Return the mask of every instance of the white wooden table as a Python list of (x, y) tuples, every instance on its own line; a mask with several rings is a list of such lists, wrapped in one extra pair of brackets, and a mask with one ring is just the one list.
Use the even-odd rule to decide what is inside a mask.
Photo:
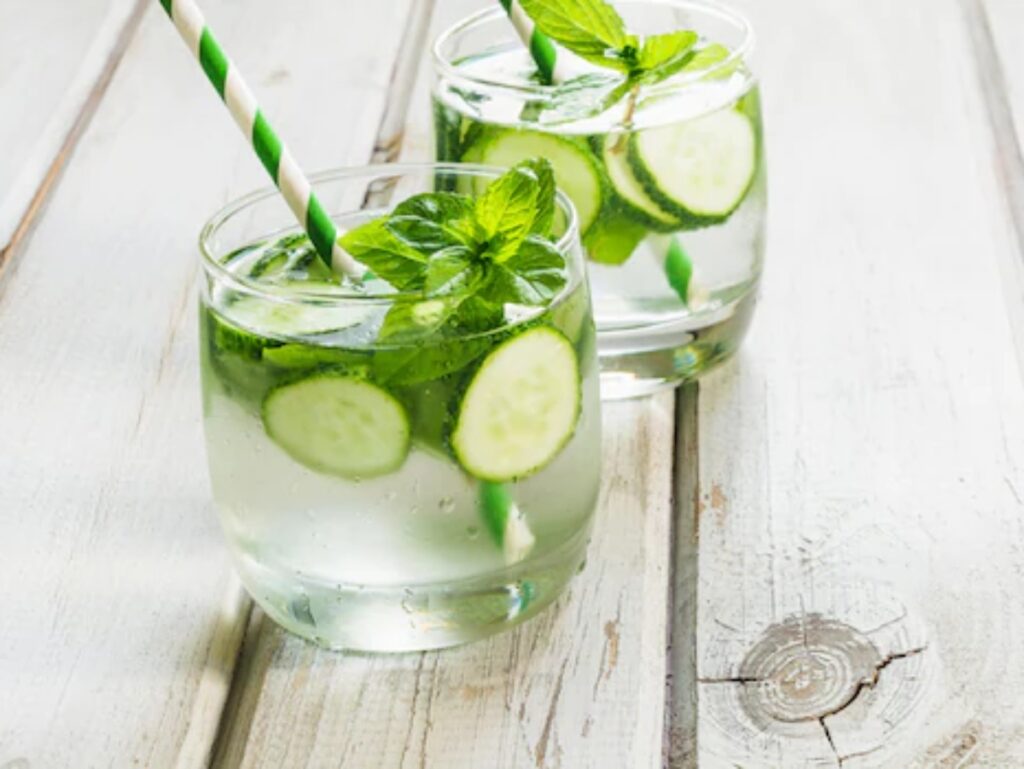
[[(1010, 769), (1024, 766), (1024, 66), (1022, 0), (746, 0), (759, 34), (757, 65), (765, 83), (772, 201), (766, 279), (753, 331), (739, 358), (684, 391), (607, 407), (603, 501), (587, 568), (557, 607), (513, 633), (461, 649), (397, 657), (324, 653), (282, 633), (253, 609), (231, 575), (211, 507), (202, 452), (195, 326), (196, 233), (205, 216), (235, 194), (265, 183), (258, 167), (153, 0), (0, 0), (0, 527), (0, 768), (101, 767), (297, 767), (410, 768), (563, 767)], [(207, 0), (208, 17), (306, 166), (313, 168), (430, 154), (424, 47), (430, 36), (483, 0)], [(336, 94), (327, 107), (308, 98), (316, 87)]]

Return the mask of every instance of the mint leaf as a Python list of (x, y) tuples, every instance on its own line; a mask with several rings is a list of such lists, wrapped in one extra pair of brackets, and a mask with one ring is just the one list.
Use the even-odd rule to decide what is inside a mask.
[(505, 320), (504, 309), (504, 302), (492, 302), (477, 295), (470, 297), (461, 303), (453, 318), (459, 331), (465, 333), (480, 333), (495, 329), (503, 324)]
[(638, 67), (641, 71), (636, 76), (639, 81), (648, 84), (659, 82), (671, 76), (683, 68), (694, 56), (692, 49), (699, 39), (697, 33), (689, 30), (682, 30), (669, 33), (649, 36), (644, 39), (638, 58)]
[(522, 6), (540, 31), (583, 58), (600, 65), (627, 71), (629, 67), (624, 59), (627, 51), (636, 47), (636, 37), (627, 34), (623, 20), (612, 6), (602, 0), (520, 0)]
[(462, 298), (456, 297), (424, 299), (419, 301), (400, 301), (392, 305), (385, 317), (377, 339), (384, 342), (415, 342), (434, 335), (448, 321), (458, 308)]
[(534, 216), (530, 229), (531, 233), (538, 234), (546, 237), (550, 235), (554, 219), (555, 207), (555, 193), (556, 189), (553, 169), (549, 161), (542, 158), (534, 158), (523, 163), (537, 178), (539, 187)]
[(530, 232), (536, 217), (537, 202), (540, 194), (540, 183), (536, 175), (523, 164), (519, 164), (490, 184), (482, 195), (476, 200), (475, 209), (476, 220), (482, 231), (490, 258), (495, 261), (501, 261), (512, 256)]
[(567, 281), (564, 258), (553, 244), (542, 238), (532, 235), (522, 245), (514, 256), (504, 262), (492, 266), (487, 282), (478, 293), (481, 298), (496, 303), (516, 303), (534, 306), (545, 305), (564, 287)]
[[(726, 60), (732, 53), (726, 46), (716, 43), (712, 43), (694, 53), (692, 57), (682, 69), (687, 72), (704, 70), (715, 66)], [(721, 69), (715, 73), (715, 77), (726, 77), (734, 72), (739, 62)]]
[(445, 296), (471, 291), (481, 278), (482, 268), (475, 258), (471, 250), (462, 246), (455, 246), (437, 252), (430, 257), (425, 274), (424, 292), (429, 296)]
[(412, 247), (388, 230), (386, 218), (378, 218), (347, 232), (339, 238), (340, 245), (354, 258), (399, 290), (408, 290), (418, 288), (422, 283), (427, 257)]
[(392, 212), (392, 216), (411, 216), (420, 217), (443, 226), (455, 233), (467, 244), (473, 242), (477, 233), (474, 216), (474, 202), (470, 196), (451, 192), (434, 192), (415, 195), (398, 204)]
[(429, 255), (439, 250), (454, 246), (472, 246), (474, 241), (458, 228), (439, 223), (416, 215), (392, 215), (388, 220), (386, 227), (391, 233), (422, 254)]
[(491, 340), (484, 338), (451, 340), (433, 344), (378, 349), (373, 356), (373, 371), (380, 382), (390, 385), (409, 385), (430, 381), (463, 369), (486, 352), (493, 344)]

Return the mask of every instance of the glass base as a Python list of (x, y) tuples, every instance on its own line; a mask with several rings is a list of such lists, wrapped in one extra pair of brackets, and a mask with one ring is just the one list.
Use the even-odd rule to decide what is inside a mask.
[(236, 564), (244, 586), (267, 615), (288, 631), (328, 649), (373, 652), (408, 652), (443, 648), (479, 640), (511, 628), (538, 614), (561, 594), (573, 576), (582, 569), (589, 535), (586, 529), (560, 547), (507, 569), (478, 577), (453, 582), (387, 587), (350, 584), (329, 584), (311, 580), (296, 572), (282, 573), (246, 556)]
[(739, 347), (749, 327), (756, 302), (756, 287), (739, 299), (710, 313), (689, 316), (677, 321), (662, 322), (623, 329), (601, 330), (599, 321), (598, 344), (602, 401), (615, 400), (646, 396), (697, 378), (732, 356)]

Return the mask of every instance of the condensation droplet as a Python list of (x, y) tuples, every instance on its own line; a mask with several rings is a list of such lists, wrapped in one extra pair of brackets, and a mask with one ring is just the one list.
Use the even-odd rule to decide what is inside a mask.
[(439, 503), (439, 508), (442, 513), (449, 514), (455, 511), (455, 500), (451, 497), (443, 497)]

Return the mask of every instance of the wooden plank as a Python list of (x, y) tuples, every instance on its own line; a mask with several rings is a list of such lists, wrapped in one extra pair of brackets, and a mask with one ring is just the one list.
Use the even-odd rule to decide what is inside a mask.
[[(423, 654), (392, 656), (345, 655), (319, 651), (285, 634), (255, 612), (215, 763), (218, 767), (446, 767), (661, 767), (665, 692), (667, 600), (674, 398), (668, 393), (652, 400), (613, 405), (605, 411), (604, 489), (587, 567), (557, 606), (515, 631), (468, 647)], [(413, 91), (402, 154), (407, 159), (430, 158), (429, 66), (422, 65)], [(479, 0), (445, 0), (434, 19), (432, 36), (460, 16), (485, 4)]]
[(855, 8), (840, 0), (752, 5), (766, 92), (772, 200), (768, 266), (761, 304), (750, 339), (739, 359), (701, 382), (697, 420), (699, 459), (698, 709), (697, 758), (704, 767), (1004, 767), (1024, 765), (1024, 661), (1018, 652), (1024, 629), (1024, 387), (1013, 335), (1017, 253), (1005, 192), (994, 165), (993, 133), (977, 77), (969, 16), (957, 0), (866, 1)]
[(661, 767), (665, 667), (666, 595), (674, 397), (667, 393), (652, 400), (615, 404), (605, 411), (604, 493), (586, 568), (563, 599), (551, 609), (512, 632), (476, 644), (440, 652), (402, 655), (339, 654), (318, 650), (264, 621), (250, 635), (230, 713), (230, 725), (214, 765), (221, 767), (442, 767), (446, 769), (538, 766)]
[(31, 0), (8, 0), (0, 6), (0, 103), (6, 106), (0, 113), (0, 242), (0, 267), (17, 231), (26, 227), (30, 209), (41, 204), (47, 184), (55, 177), (96, 102), (138, 20), (143, 0), (82, 0), (72, 3)]
[[(153, 2), (28, 247), (0, 283), (0, 508), (5, 522), (0, 552), (0, 766), (206, 766), (249, 607), (231, 576), (209, 497), (201, 445), (194, 297), (198, 260), (195, 237), (204, 218), (229, 198), (264, 181), (263, 173), (157, 4)], [(205, 3), (212, 23), (303, 162), (324, 166), (365, 158), (372, 148), (398, 43), (397, 35), (367, 34), (367, 30), (398, 30), (410, 6), (403, 0), (367, 4), (353, 0), (303, 0), (297, 3), (216, 1)], [(334, 98), (309, 100), (313, 88)]]

